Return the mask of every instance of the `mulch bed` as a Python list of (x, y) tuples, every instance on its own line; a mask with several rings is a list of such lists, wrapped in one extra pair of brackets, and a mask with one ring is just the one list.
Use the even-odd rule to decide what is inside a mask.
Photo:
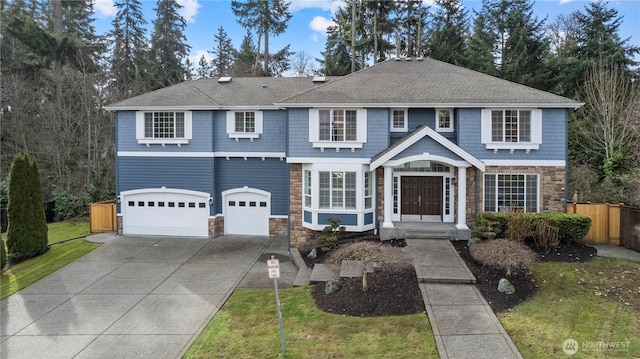
[[(341, 278), (341, 289), (332, 294), (324, 294), (325, 283), (316, 283), (311, 293), (319, 309), (330, 313), (353, 316), (388, 316), (413, 314), (426, 312), (414, 268), (399, 272), (378, 271), (368, 274), (368, 291), (362, 291), (362, 278)], [(477, 286), (495, 313), (506, 311), (534, 295), (537, 289), (537, 282), (524, 267), (513, 272), (508, 279), (516, 287), (516, 292), (510, 295), (502, 293), (497, 290), (498, 281), (505, 276), (504, 271), (481, 265), (472, 258), (469, 252), (466, 241), (454, 241), (452, 243), (478, 281)], [(584, 262), (596, 258), (596, 249), (587, 245), (575, 242), (563, 243), (555, 250), (540, 250), (531, 243), (527, 243), (538, 255), (540, 261), (563, 262)], [(301, 253), (308, 267), (312, 268), (315, 263), (322, 263), (328, 254), (318, 250), (318, 257), (314, 259), (307, 258), (308, 250)], [(404, 239), (387, 243), (396, 246), (406, 246)]]

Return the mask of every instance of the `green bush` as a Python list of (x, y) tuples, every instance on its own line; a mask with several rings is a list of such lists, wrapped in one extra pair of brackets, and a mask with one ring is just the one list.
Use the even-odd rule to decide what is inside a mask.
[(319, 243), (323, 246), (322, 249), (323, 251), (327, 251), (335, 247), (338, 241), (344, 234), (346, 227), (340, 225), (341, 219), (332, 217), (326, 220), (331, 224), (325, 227), (316, 237)]
[(515, 269), (534, 262), (538, 256), (528, 247), (524, 244), (519, 242), (505, 239), (494, 239), (485, 241), (469, 247), (470, 253), (474, 259), (483, 265), (505, 270), (508, 277)]
[(88, 216), (88, 205), (84, 199), (76, 196), (66, 190), (59, 188), (53, 189), (52, 197), (55, 202), (54, 213), (55, 216), (54, 221), (60, 221), (80, 217), (84, 217)]
[[(583, 239), (589, 231), (591, 224), (591, 218), (585, 215), (560, 213), (556, 212), (554, 213), (527, 213), (523, 216), (531, 221), (532, 227), (531, 229), (532, 233), (536, 230), (535, 226), (538, 220), (543, 220), (549, 225), (556, 227), (558, 230), (558, 239), (561, 241), (570, 241)], [(495, 232), (494, 238), (502, 238), (507, 237), (508, 231), (509, 214), (500, 212), (481, 212), (477, 214), (475, 234), (478, 238), (485, 240), (493, 238), (482, 234)]]
[(0, 239), (0, 271), (6, 266), (7, 262), (7, 255), (4, 240)]
[(24, 154), (17, 154), (13, 160), (9, 175), (9, 197), (7, 209), (8, 220), (7, 241), (7, 251), (11, 262), (18, 262), (42, 254), (48, 250), (48, 230), (43, 206), (44, 198), (37, 161)]

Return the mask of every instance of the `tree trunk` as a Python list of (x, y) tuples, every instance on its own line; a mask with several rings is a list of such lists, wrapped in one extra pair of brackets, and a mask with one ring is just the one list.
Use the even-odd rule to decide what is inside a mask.
[(355, 72), (356, 70), (356, 52), (355, 48), (356, 38), (356, 0), (352, 0), (352, 5), (351, 28), (351, 52), (352, 56), (351, 63), (351, 72)]

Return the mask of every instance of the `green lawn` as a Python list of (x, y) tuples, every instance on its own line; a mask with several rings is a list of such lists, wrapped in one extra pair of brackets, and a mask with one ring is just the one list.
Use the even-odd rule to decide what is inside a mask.
[[(72, 262), (100, 246), (100, 243), (90, 243), (81, 238), (74, 239), (63, 243), (57, 243), (59, 242), (89, 234), (89, 224), (86, 222), (59, 222), (49, 224), (49, 235), (48, 239), (50, 244), (54, 243), (46, 253), (19, 263), (6, 270), (0, 277), (0, 299), (3, 299), (32, 284)], [(5, 232), (3, 239), (7, 236)]]
[[(326, 313), (318, 310), (310, 294), (311, 286), (280, 290), (280, 294), (287, 358), (438, 358), (436, 346), (429, 322), (425, 314), (391, 317), (377, 317), (371, 318), (342, 316)], [(280, 341), (274, 292), (270, 290), (236, 290), (197, 339), (184, 357), (188, 359), (199, 358), (275, 358), (281, 357)]]
[[(561, 347), (566, 338), (578, 341), (578, 352), (570, 358), (623, 358), (640, 357), (640, 263), (614, 259), (601, 258), (592, 262), (582, 263), (536, 263), (530, 266), (531, 270), (539, 285), (539, 289), (535, 296), (507, 313), (499, 315), (503, 325), (525, 358), (545, 358), (566, 356)], [(602, 345), (617, 345), (618, 349), (603, 349)]]

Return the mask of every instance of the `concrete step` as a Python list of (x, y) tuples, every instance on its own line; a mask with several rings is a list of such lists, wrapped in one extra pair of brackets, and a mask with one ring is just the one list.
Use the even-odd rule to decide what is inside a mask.
[(466, 268), (456, 267), (437, 267), (415, 266), (417, 278), (419, 283), (436, 283), (459, 284), (476, 284), (476, 278)]
[(310, 279), (311, 279), (312, 270), (307, 268), (300, 268), (295, 278), (293, 284), (294, 287), (301, 286), (305, 286), (310, 284), (311, 283)]
[(455, 238), (455, 231), (437, 231), (415, 230), (407, 230), (405, 233), (405, 239), (437, 239), (450, 240)]

